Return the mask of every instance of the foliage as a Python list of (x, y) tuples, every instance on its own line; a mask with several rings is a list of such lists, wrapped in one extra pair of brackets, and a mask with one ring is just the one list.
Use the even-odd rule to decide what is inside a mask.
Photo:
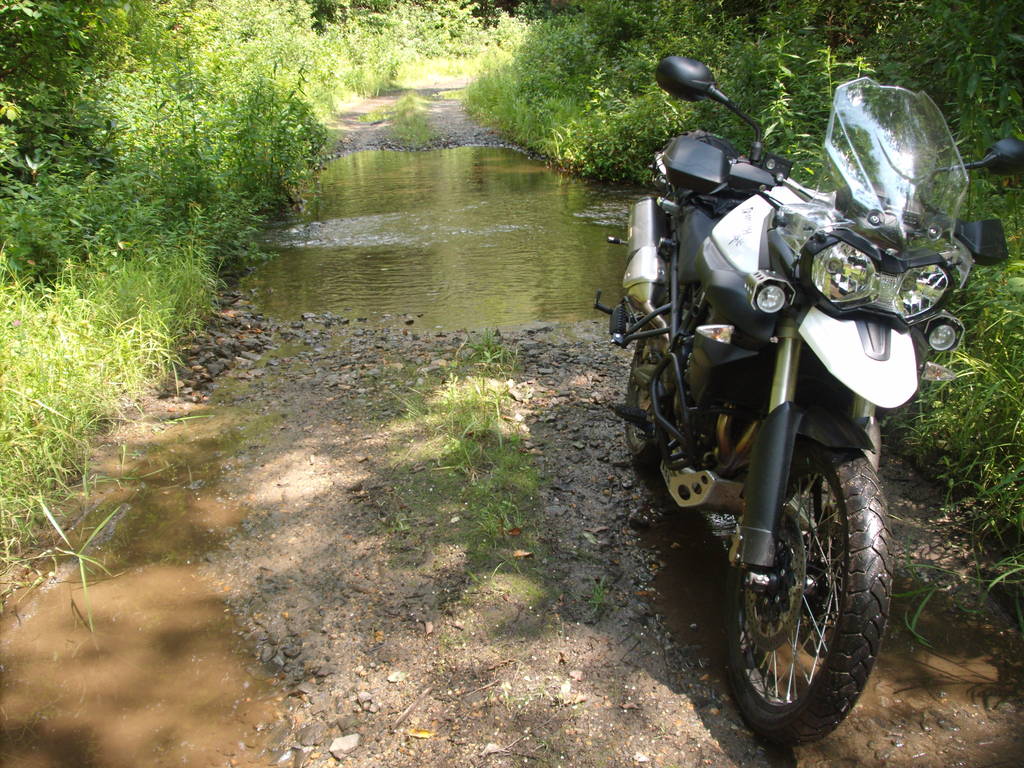
[(6, 560), (15, 556), (40, 521), (40, 512), (81, 465), (89, 439), (128, 398), (168, 370), (177, 343), (207, 313), (219, 271), (246, 264), (254, 250), (248, 245), (261, 214), (298, 201), (329, 137), (322, 123), (344, 99), (388, 88), (403, 67), (425, 57), (452, 58), (482, 53), (492, 36), (473, 14), (475, 7), (456, 0), (420, 3), (379, 0), (81, 0), (8, 0), (0, 3), (0, 531)]
[[(468, 89), (469, 108), (517, 140), (571, 170), (598, 178), (646, 183), (652, 154), (675, 134), (703, 126), (746, 147), (751, 137), (749, 129), (717, 104), (674, 101), (655, 86), (653, 72), (659, 58), (673, 53), (708, 62), (720, 85), (735, 103), (765, 122), (767, 148), (791, 156), (800, 181), (822, 182), (821, 145), (835, 85), (861, 75), (928, 92), (947, 116), (966, 158), (978, 158), (997, 137), (1024, 134), (1024, 0), (987, 0), (967, 5), (949, 0), (896, 0), (882, 4), (860, 0), (715, 0), (705, 3), (678, 3), (667, 0), (576, 0), (568, 10), (535, 24), (492, 55), (484, 75)], [(928, 387), (898, 424), (903, 448), (939, 474), (959, 497), (970, 496), (976, 529), (1001, 541), (1010, 563), (1019, 563), (1024, 542), (1024, 425), (1020, 381), (1024, 379), (1024, 312), (1020, 178), (1001, 186), (976, 178), (964, 218), (1000, 217), (1005, 221), (1012, 259), (1006, 271), (981, 268), (957, 311), (969, 329), (964, 345), (951, 361), (964, 375), (952, 383)]]

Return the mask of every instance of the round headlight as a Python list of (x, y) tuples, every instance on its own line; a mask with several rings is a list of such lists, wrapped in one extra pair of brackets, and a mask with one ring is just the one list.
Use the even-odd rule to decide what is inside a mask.
[(840, 242), (816, 254), (812, 263), (811, 278), (813, 283), (823, 296), (836, 304), (849, 305), (868, 302), (874, 299), (877, 292), (876, 279), (876, 268), (871, 258), (866, 254), (845, 243)]
[(901, 281), (897, 306), (901, 314), (908, 319), (924, 313), (936, 306), (949, 286), (949, 275), (938, 265), (930, 265), (911, 269), (904, 273)]

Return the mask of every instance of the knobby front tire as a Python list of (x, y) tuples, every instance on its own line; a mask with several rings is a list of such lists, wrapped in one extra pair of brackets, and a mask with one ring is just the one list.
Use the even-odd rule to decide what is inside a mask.
[(820, 739), (839, 725), (863, 691), (879, 650), (889, 610), (892, 572), (886, 505), (875, 470), (864, 457), (838, 456), (817, 443), (799, 445), (792, 464), (788, 496), (778, 537), (776, 587), (758, 593), (748, 585), (744, 568), (730, 568), (727, 626), (730, 681), (744, 718), (755, 731), (775, 742), (789, 745)]

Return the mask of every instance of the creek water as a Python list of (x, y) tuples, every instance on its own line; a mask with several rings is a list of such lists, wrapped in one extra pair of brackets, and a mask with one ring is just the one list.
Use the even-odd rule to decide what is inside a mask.
[(276, 257), (261, 267), (246, 283), (256, 291), (262, 309), (276, 317), (294, 317), (304, 312), (332, 312), (350, 317), (409, 314), (428, 327), (467, 328), (594, 317), (593, 302), (596, 288), (608, 290), (606, 302), (618, 299), (626, 248), (607, 244), (606, 236), (625, 236), (628, 201), (637, 195), (627, 190), (588, 183), (552, 171), (540, 163), (508, 149), (465, 147), (456, 149), (420, 152), (360, 152), (333, 161), (321, 176), (321, 194), (301, 219), (270, 233), (269, 240)]

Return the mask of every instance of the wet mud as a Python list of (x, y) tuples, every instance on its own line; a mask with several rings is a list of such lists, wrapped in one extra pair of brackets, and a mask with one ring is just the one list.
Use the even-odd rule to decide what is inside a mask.
[(2, 658), (0, 760), (5, 766), (120, 766), (223, 765), (256, 760), (264, 737), (255, 728), (276, 709), (268, 674), (254, 662), (239, 641), (236, 621), (225, 609), (217, 582), (200, 572), (197, 565), (245, 515), (227, 481), (231, 463), (220, 460), (239, 448), (243, 435), (231, 412), (196, 413), (190, 405), (153, 401), (149, 418), (131, 425), (116, 444), (96, 453), (88, 478), (95, 487), (68, 510), (77, 520), (68, 537), (76, 544), (109, 518), (88, 551), (87, 578), (84, 587), (76, 564), (65, 562), (44, 586), (12, 597), (2, 619)]

